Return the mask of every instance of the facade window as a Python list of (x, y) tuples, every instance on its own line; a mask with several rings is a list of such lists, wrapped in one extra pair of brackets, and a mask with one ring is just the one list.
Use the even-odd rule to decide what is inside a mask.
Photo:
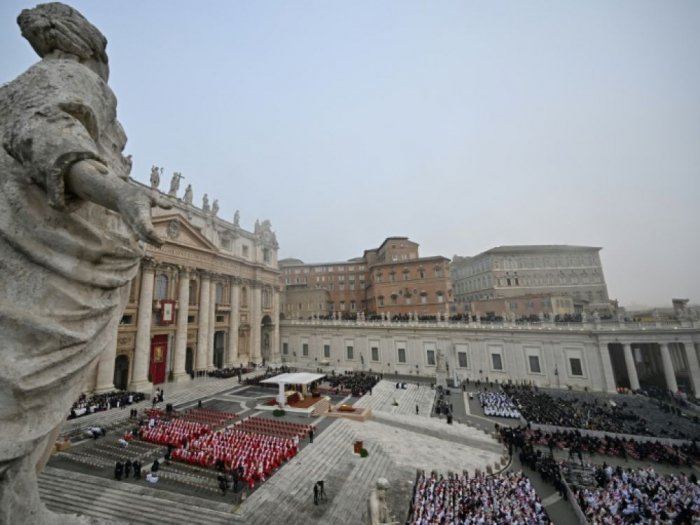
[(341, 311), (345, 311), (345, 301), (340, 301), (340, 309)]
[(382, 281), (382, 273), (377, 273), (376, 276), (376, 280), (381, 283)]
[(345, 276), (343, 275), (339, 275), (338, 277), (338, 281), (345, 281)]
[(349, 288), (350, 291), (355, 291), (355, 285), (354, 283), (350, 283)]
[(263, 251), (263, 258), (264, 262), (270, 262), (270, 251), (268, 248), (264, 248)]
[(334, 283), (333, 285), (332, 283), (328, 285), (328, 289), (329, 291), (333, 291), (334, 289)]
[(529, 359), (530, 372), (533, 373), (541, 373), (540, 363), (539, 360), (539, 356), (529, 356), (528, 361)]
[(302, 346), (302, 356), (304, 357), (308, 357), (309, 355), (309, 347), (308, 343), (303, 343)]
[(350, 302), (350, 309), (351, 311), (355, 311), (356, 309), (356, 303), (354, 300)]
[(288, 355), (288, 344), (287, 342), (283, 342), (283, 355)]
[(502, 358), (503, 357), (499, 354), (494, 353), (493, 355), (492, 353), (492, 361), (493, 369), (496, 370), (503, 370)]
[(384, 306), (384, 298), (385, 297), (381, 296), (377, 298), (379, 299), (378, 300), (379, 306)]
[(458, 357), (459, 367), (463, 368), (467, 368), (468, 366), (467, 352), (458, 352)]
[(347, 360), (353, 360), (354, 358), (354, 347), (352, 346), (348, 346), (346, 347), (347, 355)]
[(247, 245), (243, 245), (242, 248), (242, 255), (247, 258), (249, 255), (249, 248)]
[(518, 308), (518, 303), (516, 302), (510, 302), (510, 309), (513, 310), (517, 310)]
[(371, 360), (375, 362), (378, 362), (379, 360), (379, 348), (377, 347), (371, 347)]
[(441, 277), (441, 269), (438, 267), (436, 267), (434, 273), (435, 277), (437, 277), (437, 278)]
[(426, 304), (427, 302), (427, 297), (426, 295), (422, 295), (421, 298), (421, 302), (422, 304)]
[(425, 274), (424, 270), (420, 269), (418, 272), (419, 278), (424, 280)]
[(408, 281), (410, 278), (410, 273), (407, 271), (406, 270), (403, 274), (403, 277), (405, 281)]
[(243, 307), (247, 307), (248, 303), (248, 294), (247, 289), (248, 288), (244, 287), (241, 289), (240, 296), (240, 306)]
[(435, 358), (435, 351), (433, 350), (427, 350), (427, 364), (430, 366), (434, 366), (436, 365)]
[(223, 301), (224, 291), (224, 287), (222, 283), (216, 283), (215, 292), (215, 304), (221, 304), (225, 301)]
[(356, 275), (352, 274), (348, 276), (348, 280), (351, 281), (355, 281), (355, 276)]
[(197, 303), (197, 281), (195, 280), (190, 280), (189, 287), (189, 305), (196, 305)]
[(406, 349), (404, 348), (398, 348), (398, 362), (401, 363), (406, 363)]
[(390, 281), (395, 282), (396, 278), (396, 276), (394, 272), (393, 272), (391, 273), (390, 274)]
[(437, 299), (439, 304), (444, 302), (444, 297), (442, 293), (443, 292), (438, 292)]
[(328, 359), (329, 357), (330, 359), (330, 345), (326, 345), (328, 344), (324, 345), (324, 358)]
[(583, 376), (583, 371), (582, 366), (581, 359), (577, 358), (570, 358), (571, 372), (573, 377), (574, 376)]
[(169, 281), (168, 276), (162, 274), (158, 276), (156, 284), (156, 299), (161, 300), (167, 299), (168, 293), (168, 285)]
[(411, 305), (412, 303), (412, 299), (411, 297), (407, 295), (405, 298), (405, 304), (407, 305)]
[(393, 254), (392, 256), (392, 260), (395, 261), (399, 260), (398, 259), (398, 255), (397, 254)]
[(344, 291), (345, 289), (345, 285), (344, 283), (340, 283), (339, 286), (339, 291)]

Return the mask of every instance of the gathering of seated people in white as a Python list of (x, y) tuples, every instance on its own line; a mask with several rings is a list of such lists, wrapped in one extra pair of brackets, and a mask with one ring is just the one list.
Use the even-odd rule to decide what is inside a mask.
[(521, 415), (517, 408), (505, 393), (497, 392), (483, 392), (478, 395), (479, 401), (484, 411), (484, 415), (491, 416), (519, 419)]

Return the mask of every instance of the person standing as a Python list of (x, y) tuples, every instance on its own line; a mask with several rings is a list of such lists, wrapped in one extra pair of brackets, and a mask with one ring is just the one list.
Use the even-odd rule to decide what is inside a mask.
[(133, 463), (134, 475), (134, 479), (136, 480), (140, 480), (141, 478), (141, 463), (137, 460), (136, 459)]
[(318, 483), (315, 483), (314, 486), (313, 490), (314, 498), (314, 504), (317, 505), (318, 505), (318, 498), (319, 490)]
[(416, 404), (416, 415), (419, 415), (419, 406), (420, 405)]
[(125, 478), (129, 478), (131, 471), (132, 467), (132, 463), (130, 459), (127, 459), (126, 463), (125, 461), (124, 470)]
[(312, 426), (309, 431), (310, 444), (311, 443), (313, 443), (314, 437), (314, 430)]
[(118, 460), (115, 466), (115, 479), (119, 481), (121, 481), (124, 467), (122, 461)]

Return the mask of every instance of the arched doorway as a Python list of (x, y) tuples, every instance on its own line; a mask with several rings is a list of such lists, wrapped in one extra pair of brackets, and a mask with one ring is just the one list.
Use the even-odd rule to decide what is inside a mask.
[(273, 343), (272, 339), (274, 326), (269, 315), (265, 315), (262, 320), (261, 327), (261, 354), (262, 358), (265, 363), (269, 363), (272, 353), (272, 347)]
[(225, 332), (221, 331), (216, 331), (214, 337), (214, 347), (213, 360), (214, 366), (218, 369), (223, 368), (224, 358), (224, 348)]
[(185, 369), (188, 374), (192, 374), (194, 370), (194, 353), (192, 348), (187, 346), (186, 351), (186, 358)]
[(121, 355), (116, 358), (115, 362), (114, 377), (114, 383), (115, 387), (119, 390), (126, 390), (128, 385), (129, 365), (129, 359), (127, 355)]

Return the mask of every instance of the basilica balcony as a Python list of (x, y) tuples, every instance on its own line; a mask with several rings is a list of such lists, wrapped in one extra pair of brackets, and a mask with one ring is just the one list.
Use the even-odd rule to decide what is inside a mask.
[(231, 311), (231, 307), (230, 303), (216, 303), (216, 311), (219, 312), (229, 312)]

